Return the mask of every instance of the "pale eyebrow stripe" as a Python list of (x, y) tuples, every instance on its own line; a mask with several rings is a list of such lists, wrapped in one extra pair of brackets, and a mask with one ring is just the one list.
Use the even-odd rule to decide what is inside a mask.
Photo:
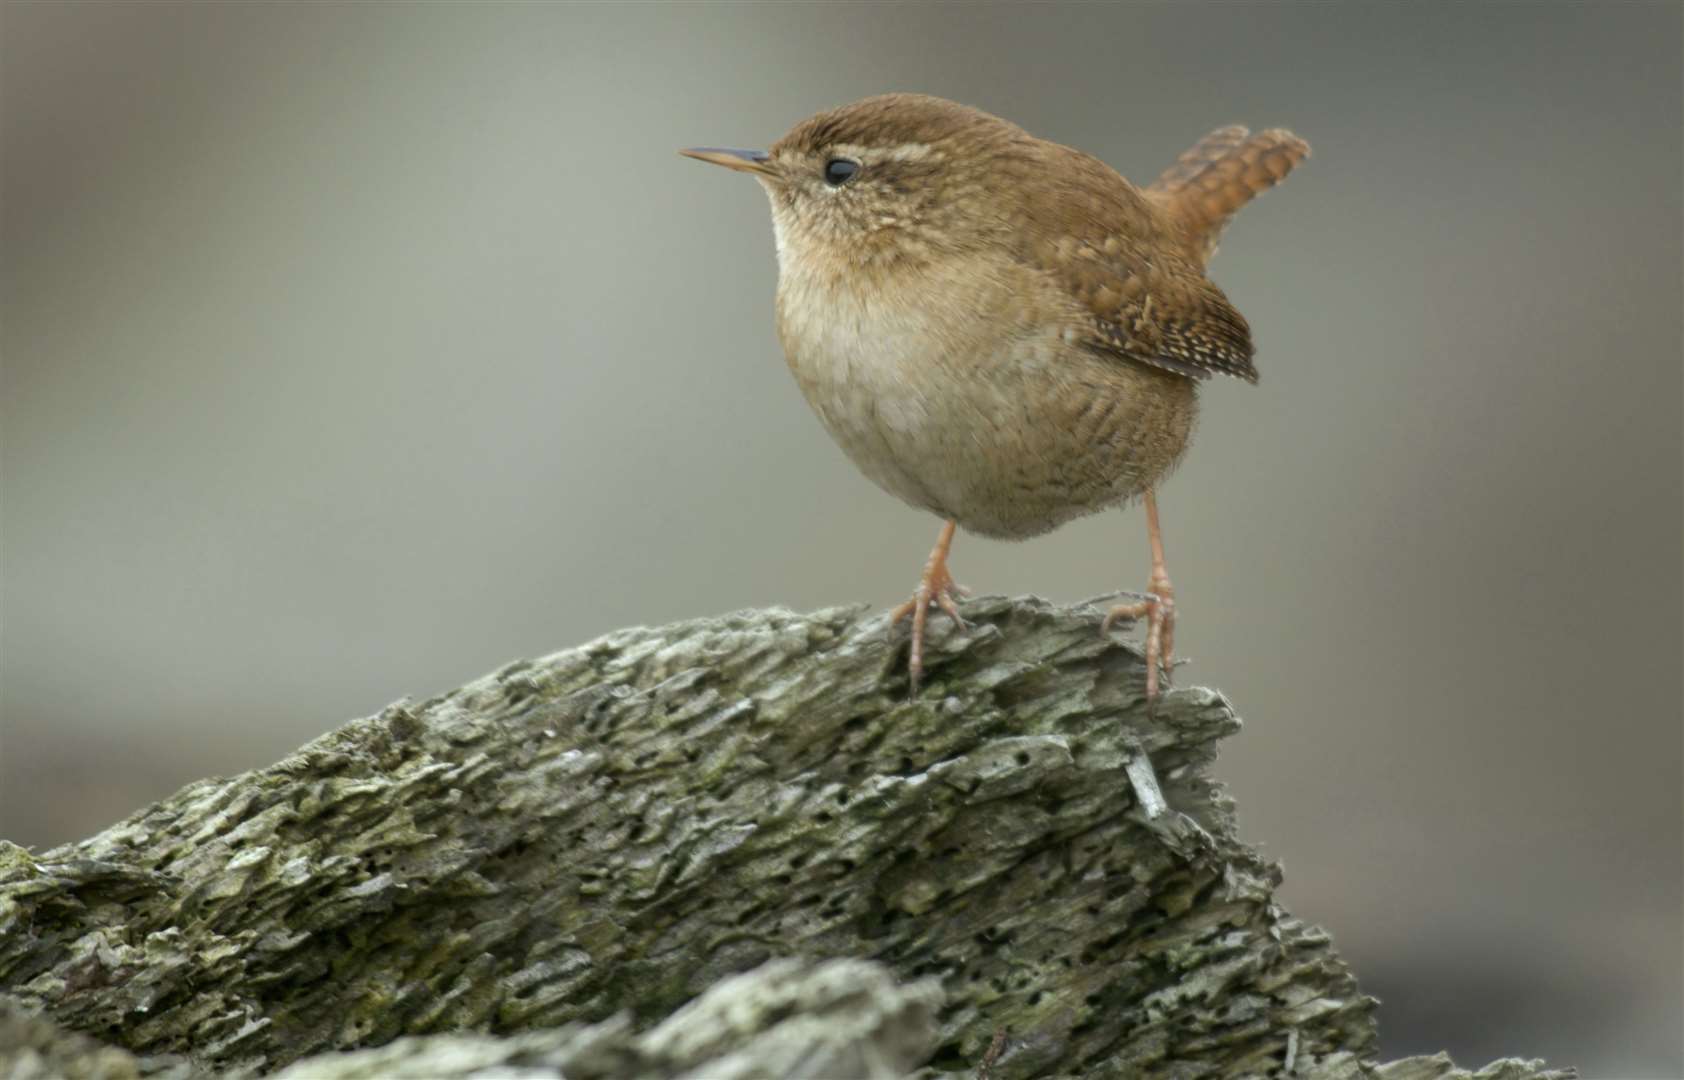
[[(868, 155), (879, 160), (906, 161), (918, 161), (937, 156), (935, 150), (927, 143), (909, 142), (877, 150)], [(868, 154), (868, 148), (860, 144), (834, 144), (828, 149), (831, 154), (856, 157), (863, 160)]]

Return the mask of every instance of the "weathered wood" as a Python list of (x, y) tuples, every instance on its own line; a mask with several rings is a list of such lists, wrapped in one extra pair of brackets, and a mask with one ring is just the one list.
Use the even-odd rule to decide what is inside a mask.
[[(1424, 1059), (1374, 1066), (1374, 1010), (1322, 932), (1293, 920), (1272, 899), (1280, 872), (1235, 838), (1231, 803), (1206, 773), (1218, 740), (1240, 728), (1227, 702), (1209, 689), (1175, 689), (1147, 716), (1138, 653), (1098, 634), (1099, 610), (987, 598), (965, 606), (971, 629), (936, 637), (924, 691), (912, 702), (882, 619), (851, 608), (801, 615), (771, 610), (621, 632), (538, 661), (517, 663), (446, 696), (350, 723), (267, 769), (192, 786), (91, 839), (37, 855), (0, 844), (0, 987), (63, 1026), (141, 1055), (180, 1054), (198, 1070), (278, 1068), (312, 1055), (430, 1034), (386, 1054), (473, 1054), (521, 1031), (509, 1052), (563, 1054), (577, 1038), (633, 1040), (725, 977), (775, 957), (872, 959), (910, 988), (936, 1009), (925, 1075), (974, 1069), (997, 1030), (1007, 1032), (993, 1078), (1053, 1075), (1451, 1077), (1450, 1066)], [(697, 1003), (685, 1030), (711, 1032), (721, 1059), (742, 1041)], [(816, 1046), (847, 1024), (872, 1029), (854, 1010), (810, 1015)], [(1502, 1063), (1492, 1080), (1548, 1076), (1537, 1063)], [(678, 1075), (638, 1063), (627, 1075)], [(874, 967), (845, 968), (868, 982)]]

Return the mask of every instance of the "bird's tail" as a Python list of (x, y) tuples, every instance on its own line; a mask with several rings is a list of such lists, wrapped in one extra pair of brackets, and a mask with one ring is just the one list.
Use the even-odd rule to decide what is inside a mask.
[(1234, 214), (1254, 197), (1276, 184), (1311, 153), (1308, 143), (1285, 129), (1271, 129), (1253, 135), (1244, 126), (1234, 125), (1215, 130), (1186, 151), (1146, 189), (1146, 194), (1163, 206), (1184, 229), (1195, 252), (1205, 262), (1214, 254), (1222, 231)]

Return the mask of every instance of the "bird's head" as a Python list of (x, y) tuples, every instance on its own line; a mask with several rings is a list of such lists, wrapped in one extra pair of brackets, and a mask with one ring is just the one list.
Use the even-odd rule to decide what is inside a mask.
[(714, 148), (686, 148), (681, 154), (755, 176), (770, 197), (780, 263), (787, 267), (816, 260), (839, 268), (928, 258), (985, 244), (1012, 226), (1017, 179), (1032, 163), (1036, 141), (1018, 126), (970, 107), (923, 94), (886, 94), (858, 101), (805, 119), (764, 151)]

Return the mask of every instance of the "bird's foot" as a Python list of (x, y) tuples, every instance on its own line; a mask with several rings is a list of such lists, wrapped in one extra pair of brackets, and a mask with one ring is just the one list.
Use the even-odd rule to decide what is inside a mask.
[(1173, 665), (1173, 647), (1176, 616), (1173, 587), (1166, 574), (1154, 573), (1146, 591), (1136, 603), (1116, 605), (1108, 611), (1102, 624), (1102, 633), (1108, 633), (1116, 619), (1146, 620), (1147, 629), (1145, 645), (1147, 669), (1146, 682), (1146, 696), (1149, 709), (1158, 697), (1160, 670), (1167, 685)]
[(961, 631), (968, 627), (959, 612), (956, 600), (970, 595), (969, 589), (955, 583), (946, 566), (945, 555), (938, 546), (925, 568), (919, 584), (909, 599), (889, 612), (889, 626), (891, 630), (910, 615), (912, 623), (908, 668), (912, 695), (917, 695), (923, 671), (924, 640), (927, 616), (931, 608), (940, 608)]

